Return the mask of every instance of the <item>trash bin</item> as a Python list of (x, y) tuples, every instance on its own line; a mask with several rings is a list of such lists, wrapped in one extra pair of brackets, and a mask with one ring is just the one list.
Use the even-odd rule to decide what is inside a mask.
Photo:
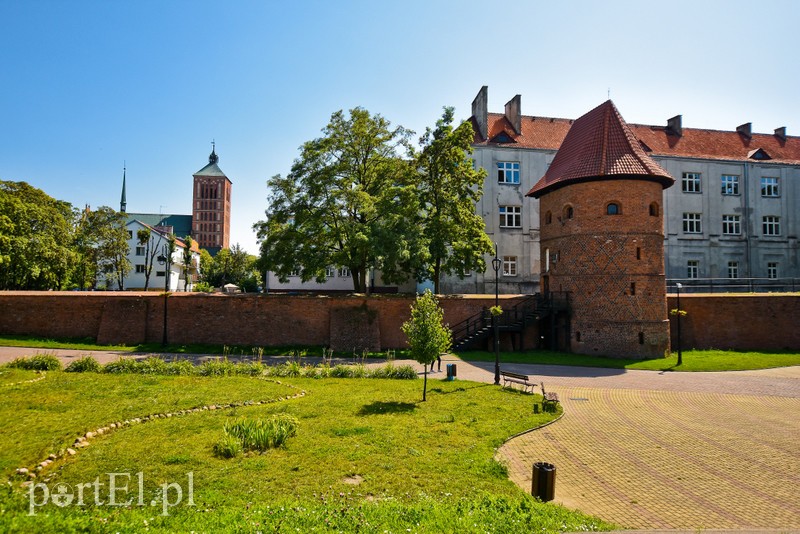
[(533, 465), (531, 494), (544, 502), (551, 501), (554, 499), (556, 468), (553, 464), (542, 462), (536, 462)]
[(457, 372), (456, 364), (447, 364), (446, 366), (447, 376), (446, 380), (448, 381), (452, 381), (455, 379)]

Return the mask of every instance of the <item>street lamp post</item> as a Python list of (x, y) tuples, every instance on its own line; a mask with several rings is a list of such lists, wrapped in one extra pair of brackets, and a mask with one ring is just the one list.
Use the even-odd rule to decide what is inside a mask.
[(678, 359), (677, 364), (679, 367), (682, 363), (682, 349), (681, 326), (681, 318), (680, 291), (682, 288), (682, 283), (676, 283), (677, 301), (677, 330), (678, 352)]
[(168, 324), (168, 299), (170, 274), (172, 259), (168, 244), (163, 244), (162, 253), (157, 259), (159, 265), (165, 266), (165, 278), (164, 301), (164, 321), (163, 328), (162, 345), (166, 346), (168, 342), (167, 326)]
[[(493, 332), (495, 359), (495, 371), (494, 384), (499, 386), (500, 380), (499, 347), (499, 325), (498, 316), (494, 313), (492, 313)], [(499, 307), (499, 270), (501, 265), (501, 261), (498, 256), (498, 252), (497, 243), (495, 243), (495, 254), (492, 260), (492, 266), (495, 272), (495, 308)]]

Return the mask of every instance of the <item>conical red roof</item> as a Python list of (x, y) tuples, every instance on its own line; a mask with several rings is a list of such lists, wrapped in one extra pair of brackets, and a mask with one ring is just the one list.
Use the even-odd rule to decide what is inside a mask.
[(575, 121), (567, 134), (547, 172), (527, 194), (537, 198), (549, 191), (574, 182), (603, 179), (650, 179), (661, 183), (665, 189), (674, 183), (674, 179), (647, 154), (610, 99)]

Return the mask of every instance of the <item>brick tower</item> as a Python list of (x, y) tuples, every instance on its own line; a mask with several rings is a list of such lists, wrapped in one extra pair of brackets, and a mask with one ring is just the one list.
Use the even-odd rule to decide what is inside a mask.
[(222, 249), (230, 247), (231, 189), (232, 183), (218, 166), (219, 157), (215, 154), (215, 148), (212, 142), (212, 152), (209, 157), (209, 164), (193, 175), (194, 179), (192, 214), (192, 233), (200, 248), (207, 249), (213, 256)]
[(665, 283), (662, 190), (673, 185), (674, 179), (647, 155), (610, 99), (575, 121), (545, 175), (527, 195), (540, 199), (542, 292), (568, 292), (571, 311), (569, 345), (572, 352), (620, 357), (650, 358), (663, 356), (670, 346)]

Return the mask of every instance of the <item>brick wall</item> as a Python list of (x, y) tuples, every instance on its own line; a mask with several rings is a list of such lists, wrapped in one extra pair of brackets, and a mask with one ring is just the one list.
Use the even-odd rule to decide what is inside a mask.
[[(711, 348), (733, 350), (787, 350), (800, 351), (800, 330), (797, 323), (800, 318), (800, 295), (685, 295), (681, 294), (681, 308), (688, 313), (681, 319), (682, 345), (684, 349), (696, 348), (707, 349)], [(676, 318), (670, 315), (672, 350), (677, 351), (677, 339)], [(668, 306), (670, 310), (677, 308), (676, 295), (668, 295)]]
[[(413, 298), (405, 296), (287, 296), (176, 294), (168, 299), (168, 334), (170, 343), (242, 344), (264, 346), (307, 345), (331, 345), (332, 315), (345, 308), (366, 308), (375, 312), (381, 348), (399, 348), (406, 344), (400, 326), (408, 317)], [(163, 333), (164, 297), (156, 293), (54, 292), (0, 292), (0, 334), (62, 338), (91, 337), (103, 343), (161, 342)], [(765, 295), (681, 295), (681, 307), (689, 313), (682, 320), (682, 346), (686, 348), (767, 349), (800, 350), (800, 332), (796, 324), (800, 314), (800, 295), (779, 296)], [(454, 324), (494, 304), (494, 297), (448, 296), (441, 300), (447, 323)], [(538, 333), (532, 328), (526, 337), (525, 346), (532, 349)], [(514, 299), (501, 295), (503, 308), (513, 306)], [(673, 350), (677, 345), (674, 316), (671, 321)], [(668, 301), (669, 309), (676, 308), (675, 295), (670, 295)], [(510, 339), (502, 339), (503, 350), (511, 350)]]

